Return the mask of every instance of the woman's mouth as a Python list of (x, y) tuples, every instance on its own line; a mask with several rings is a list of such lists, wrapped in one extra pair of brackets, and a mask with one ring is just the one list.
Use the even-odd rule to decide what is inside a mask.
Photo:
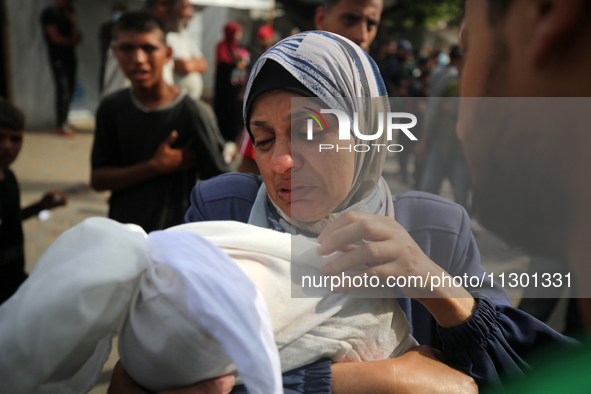
[(286, 188), (282, 188), (278, 189), (278, 197), (281, 201), (286, 202), (290, 202), (298, 200), (303, 198), (309, 194), (314, 188), (310, 186), (295, 186), (297, 187)]

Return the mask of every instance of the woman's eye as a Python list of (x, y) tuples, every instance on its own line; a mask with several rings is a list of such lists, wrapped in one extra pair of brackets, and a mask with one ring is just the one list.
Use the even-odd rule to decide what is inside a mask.
[[(316, 122), (311, 119), (310, 120), (294, 122), (292, 125), (292, 134), (298, 138), (304, 140), (316, 140), (320, 138), (325, 134), (326, 130), (325, 125), (320, 125)], [(311, 138), (308, 137), (311, 135)]]
[(272, 138), (267, 138), (269, 139), (264, 139), (259, 141), (255, 141), (254, 143), (254, 147), (258, 149), (263, 149), (269, 146), (274, 139)]

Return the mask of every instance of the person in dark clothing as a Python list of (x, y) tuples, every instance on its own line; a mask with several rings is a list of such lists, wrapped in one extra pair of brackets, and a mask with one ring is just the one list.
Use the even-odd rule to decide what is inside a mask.
[(22, 225), (22, 220), (37, 214), (44, 209), (50, 209), (67, 204), (67, 197), (64, 192), (57, 190), (46, 193), (41, 200), (21, 210), (20, 203), (20, 190), (14, 173), (10, 170), (9, 166), (17, 157), (22, 146), (24, 123), (24, 115), (7, 100), (0, 98), (0, 304), (7, 300), (27, 278), (25, 271), (24, 240)]
[(49, 58), (56, 89), (56, 134), (71, 137), (76, 130), (66, 122), (74, 91), (76, 77), (77, 61), (74, 47), (81, 41), (82, 37), (77, 22), (77, 15), (70, 0), (55, 0), (54, 5), (46, 8), (41, 14), (41, 22), (45, 39), (48, 45)]
[(216, 66), (214, 107), (220, 130), (224, 139), (229, 142), (236, 140), (242, 128), (241, 110), (242, 102), (239, 96), (244, 82), (242, 75), (247, 76), (246, 70), (249, 60), (248, 52), (243, 48), (239, 47), (239, 43), (242, 38), (242, 26), (234, 22), (228, 22), (224, 28), (224, 39), (218, 43), (216, 51)]
[(111, 190), (109, 217), (120, 222), (138, 224), (148, 232), (183, 223), (184, 214), (189, 205), (189, 194), (198, 178), (204, 179), (226, 172), (226, 167), (218, 142), (210, 134), (195, 102), (176, 86), (167, 84), (162, 77), (163, 66), (172, 57), (172, 50), (166, 46), (164, 33), (155, 17), (142, 11), (123, 15), (115, 25), (115, 52), (120, 65), (133, 87), (115, 92), (104, 99), (97, 110), (95, 139), (92, 151), (92, 164), (91, 185), (98, 190)]

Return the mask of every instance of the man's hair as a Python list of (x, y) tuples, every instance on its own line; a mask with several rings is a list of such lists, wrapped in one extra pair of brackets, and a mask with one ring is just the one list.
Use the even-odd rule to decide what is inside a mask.
[[(154, 9), (160, 0), (145, 0), (144, 9), (148, 11), (150, 11)], [(166, 3), (168, 3), (168, 5), (173, 5), (179, 1), (181, 0), (165, 0)]]
[(324, 8), (328, 11), (330, 11), (331, 8), (340, 2), (340, 0), (324, 0), (323, 3)]
[(157, 19), (152, 15), (143, 11), (138, 11), (136, 12), (132, 12), (124, 13), (115, 23), (113, 27), (112, 34), (113, 39), (116, 40), (120, 32), (148, 33), (157, 31), (161, 33), (162, 42), (165, 42), (165, 35), (163, 27)]
[(25, 125), (24, 122), (24, 116), (22, 112), (17, 108), (8, 100), (4, 98), (0, 97), (0, 127), (16, 131), (22, 131)]
[(488, 0), (488, 17), (490, 24), (494, 24), (501, 20), (506, 14), (513, 2), (513, 0)]

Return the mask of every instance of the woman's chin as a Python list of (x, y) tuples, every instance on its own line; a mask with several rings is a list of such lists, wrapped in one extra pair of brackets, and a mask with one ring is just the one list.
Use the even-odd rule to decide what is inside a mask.
[(311, 223), (316, 222), (326, 217), (331, 212), (326, 212), (313, 208), (306, 204), (293, 204), (292, 202), (289, 212), (286, 212), (291, 218), (300, 222), (307, 223)]

